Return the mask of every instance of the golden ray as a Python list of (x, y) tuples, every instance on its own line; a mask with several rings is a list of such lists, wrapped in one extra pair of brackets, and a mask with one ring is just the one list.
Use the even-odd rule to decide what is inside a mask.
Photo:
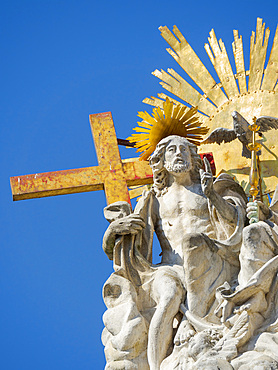
[[(167, 97), (171, 102), (173, 102), (175, 106), (178, 105), (183, 106), (187, 109), (186, 110), (185, 112), (190, 109), (190, 108), (178, 101), (170, 97), (163, 93), (158, 93), (158, 98), (152, 96), (151, 98), (145, 98), (143, 101), (143, 103), (145, 103), (149, 105), (163, 109), (163, 105)], [(203, 122), (203, 118), (206, 117), (198, 112), (196, 112), (196, 115), (195, 115), (199, 122)]]
[(268, 27), (265, 31), (265, 24), (262, 24), (262, 19), (258, 18), (257, 24), (256, 35), (253, 30), (251, 37), (250, 46), (250, 68), (249, 79), (248, 92), (253, 91), (259, 90), (260, 88), (263, 74), (267, 48), (270, 31)]
[(199, 110), (207, 115), (211, 115), (215, 110), (215, 106), (213, 105), (207, 100), (196, 90), (185, 80), (177, 73), (172, 69), (168, 69), (168, 73), (162, 70), (161, 71), (155, 70), (152, 74), (165, 82), (159, 82), (164, 88), (189, 104), (193, 106), (198, 106)]
[[(163, 87), (178, 98), (186, 105), (192, 106), (198, 106), (198, 120), (209, 127), (210, 132), (219, 127), (232, 128), (232, 120), (231, 113), (235, 110), (239, 112), (251, 123), (253, 116), (258, 117), (262, 115), (278, 117), (278, 26), (271, 47), (271, 54), (267, 62), (266, 55), (270, 32), (263, 23), (261, 18), (257, 18), (256, 32), (252, 32), (250, 43), (250, 66), (248, 71), (245, 65), (242, 36), (234, 29), (234, 40), (232, 47), (236, 71), (234, 71), (224, 44), (221, 39), (217, 39), (214, 30), (211, 31), (205, 48), (220, 80), (215, 81), (202, 62), (175, 25), (172, 32), (165, 26), (159, 28), (162, 36), (170, 46), (167, 51), (201, 90), (196, 90), (189, 81), (177, 73), (171, 68), (165, 72), (156, 70), (153, 74), (160, 79)], [(200, 152), (213, 152), (216, 168), (218, 173), (225, 171), (236, 177), (239, 182), (243, 181), (247, 182), (250, 169), (250, 161), (240, 156), (241, 151), (240, 142), (233, 141), (224, 145), (212, 144), (200, 145)], [(272, 191), (278, 183), (278, 132), (271, 131), (264, 134), (266, 150), (262, 149), (261, 162), (262, 172), (264, 180), (263, 192)], [(146, 98), (144, 102), (153, 106), (163, 108), (163, 102), (168, 98), (176, 105), (181, 103), (165, 94), (158, 94), (158, 97)]]
[(185, 105), (174, 99), (170, 97), (169, 97), (163, 93), (158, 93), (158, 97), (161, 99), (159, 99), (155, 97), (151, 96), (151, 98), (145, 98), (143, 101), (143, 103), (145, 103), (155, 107), (159, 107), (163, 109), (163, 104), (166, 99), (167, 98), (176, 105), (178, 105), (185, 106)]
[(278, 27), (277, 25), (276, 32), (274, 38), (272, 49), (270, 54), (269, 61), (264, 73), (264, 77), (261, 89), (264, 90), (273, 90), (278, 78)]
[(234, 41), (232, 44), (234, 57), (236, 66), (236, 70), (237, 72), (236, 77), (238, 80), (240, 91), (240, 93), (247, 93), (246, 77), (244, 61), (243, 45), (242, 40), (242, 36), (238, 37), (238, 31), (234, 29)]
[[(221, 38), (218, 43), (214, 30), (210, 31), (210, 37), (208, 38), (210, 46), (205, 43), (205, 48), (216, 71), (219, 77), (226, 94), (230, 97), (237, 95), (239, 93), (233, 72), (229, 60), (226, 50), (225, 46)], [(212, 51), (211, 53), (210, 47), (211, 47)], [(214, 57), (213, 55), (214, 52)]]
[(208, 132), (208, 128), (203, 126), (201, 122), (199, 122), (197, 114), (197, 107), (189, 108), (181, 104), (176, 105), (167, 98), (163, 104), (163, 110), (159, 107), (153, 109), (153, 113), (151, 117), (147, 112), (139, 112), (138, 116), (144, 120), (138, 123), (138, 127), (133, 128), (137, 133), (128, 138), (129, 142), (134, 142), (138, 152), (142, 152), (140, 159), (143, 160), (147, 159), (151, 155), (159, 141), (170, 135), (177, 135), (185, 137), (191, 142), (197, 145), (199, 145), (204, 135)]
[[(173, 50), (168, 48), (166, 49), (169, 53), (200, 88), (211, 101), (216, 105), (221, 104), (226, 100), (226, 96), (214, 80), (204, 65), (176, 26), (173, 27), (173, 33), (176, 35), (174, 36), (171, 32), (166, 26), (162, 27), (159, 27), (162, 37), (166, 40)], [(178, 42), (177, 37), (179, 40)]]

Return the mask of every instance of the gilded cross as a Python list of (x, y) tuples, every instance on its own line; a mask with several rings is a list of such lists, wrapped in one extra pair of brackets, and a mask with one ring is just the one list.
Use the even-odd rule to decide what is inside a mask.
[(116, 201), (126, 201), (130, 203), (130, 198), (128, 190), (129, 186), (143, 185), (152, 183), (152, 171), (147, 161), (139, 161), (137, 158), (122, 160), (120, 156), (116, 135), (111, 112), (95, 114), (90, 115), (90, 123), (99, 165), (92, 167), (33, 174), (29, 175), (11, 177), (11, 184), (13, 200), (20, 200), (75, 193), (86, 192), (104, 189), (108, 205)]

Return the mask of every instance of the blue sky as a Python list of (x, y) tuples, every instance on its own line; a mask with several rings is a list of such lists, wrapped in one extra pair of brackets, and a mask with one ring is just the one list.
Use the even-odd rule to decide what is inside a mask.
[[(118, 137), (126, 138), (136, 124), (138, 111), (152, 109), (142, 103), (143, 98), (162, 92), (157, 79), (150, 74), (154, 69), (179, 68), (165, 50), (168, 46), (161, 36), (158, 27), (166, 24), (170, 29), (176, 24), (205, 64), (209, 67), (210, 63), (203, 46), (212, 27), (225, 43), (230, 54), (233, 37), (232, 29), (238, 29), (248, 50), (251, 31), (255, 29), (257, 17), (262, 17), (271, 31), (271, 41), (277, 24), (278, 1), (198, 1), (98, 1), (10, 0), (1, 2), (0, 25), (1, 41), (1, 142), (0, 149), (1, 167), (0, 196), (1, 202), (0, 219), (1, 239), (0, 260), (1, 288), (0, 329), (0, 368), (4, 370), (104, 369), (105, 361), (100, 337), (103, 326), (102, 317), (105, 307), (102, 301), (102, 285), (112, 271), (112, 264), (101, 249), (102, 236), (108, 224), (102, 213), (105, 201), (103, 191), (17, 202), (12, 202), (9, 180), (9, 176), (98, 165), (88, 122), (88, 114), (112, 111)], [(121, 152), (123, 158), (135, 156), (134, 151), (123, 148)]]

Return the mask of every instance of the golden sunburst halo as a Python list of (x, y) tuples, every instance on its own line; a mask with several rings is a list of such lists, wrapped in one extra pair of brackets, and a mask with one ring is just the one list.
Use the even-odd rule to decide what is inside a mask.
[[(264, 115), (278, 118), (278, 26), (276, 30), (268, 62), (266, 58), (270, 31), (262, 22), (262, 18), (258, 18), (256, 32), (252, 31), (250, 42), (250, 62), (249, 69), (245, 69), (245, 63), (242, 36), (234, 29), (234, 42), (232, 43), (235, 71), (234, 71), (223, 41), (217, 38), (212, 28), (205, 49), (220, 81), (215, 80), (176, 26), (173, 27), (173, 33), (165, 26), (159, 28), (162, 36), (170, 46), (167, 51), (195, 83), (199, 87), (196, 89), (179, 74), (171, 68), (164, 70), (155, 70), (152, 74), (160, 79), (162, 87), (182, 101), (188, 106), (194, 107), (198, 106), (197, 116), (199, 120), (208, 126), (210, 132), (219, 127), (232, 128), (232, 118), (231, 113), (235, 110), (251, 123), (254, 116), (258, 117)], [(213, 153), (218, 174), (224, 171), (230, 173), (242, 184), (247, 183), (250, 170), (250, 161), (240, 155), (241, 151), (241, 145), (239, 141), (234, 141), (223, 145), (213, 144), (201, 145), (200, 151)], [(274, 190), (278, 182), (278, 132), (273, 130), (265, 133), (265, 141), (262, 149), (261, 164), (264, 192), (270, 192)], [(176, 104), (183, 104), (162, 92), (156, 97), (147, 98), (142, 101), (153, 106), (163, 108), (164, 101), (168, 98)]]
[(144, 121), (138, 122), (138, 127), (134, 128), (137, 133), (128, 138), (129, 141), (135, 143), (135, 146), (139, 152), (143, 152), (140, 157), (141, 160), (146, 160), (151, 155), (159, 141), (170, 135), (178, 135), (186, 138), (195, 145), (199, 145), (204, 136), (209, 130), (208, 128), (202, 125), (198, 118), (197, 113), (198, 108), (196, 107), (189, 108), (180, 104), (176, 104), (167, 97), (163, 104), (163, 110), (159, 107), (153, 109), (152, 115), (146, 112), (138, 112), (138, 116)]

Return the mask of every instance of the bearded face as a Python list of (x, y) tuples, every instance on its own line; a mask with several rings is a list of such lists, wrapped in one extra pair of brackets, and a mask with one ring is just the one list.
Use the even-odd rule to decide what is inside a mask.
[(184, 141), (177, 137), (170, 141), (165, 150), (165, 157), (164, 166), (167, 171), (171, 173), (176, 173), (187, 172), (192, 169), (192, 164), (190, 150), (188, 145)]
[(165, 162), (165, 164), (164, 166), (167, 171), (171, 173), (172, 172), (177, 173), (186, 172), (190, 170), (191, 166), (190, 167), (190, 162), (186, 162), (182, 164), (180, 163), (172, 164), (174, 163), (169, 162)]

